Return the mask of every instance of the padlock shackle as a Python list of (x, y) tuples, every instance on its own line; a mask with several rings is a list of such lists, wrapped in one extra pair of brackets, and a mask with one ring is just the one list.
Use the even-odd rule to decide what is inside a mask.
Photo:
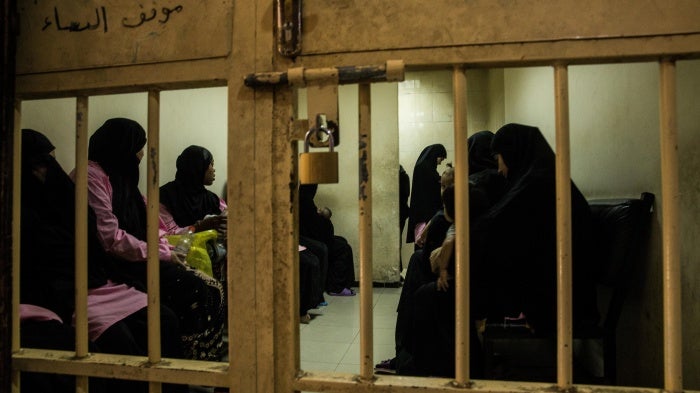
[(334, 152), (334, 139), (331, 131), (327, 128), (322, 126), (317, 128), (312, 128), (307, 131), (305, 135), (304, 142), (304, 152), (309, 153), (309, 144), (310, 144), (309, 140), (312, 132), (317, 132), (321, 131), (326, 133), (329, 138), (329, 144), (330, 152)]

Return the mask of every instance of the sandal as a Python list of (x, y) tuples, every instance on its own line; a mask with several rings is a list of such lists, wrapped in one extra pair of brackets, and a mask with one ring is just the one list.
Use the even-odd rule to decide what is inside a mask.
[(338, 292), (329, 292), (328, 294), (332, 296), (355, 296), (356, 294), (357, 293), (353, 290), (349, 288), (344, 288), (342, 291)]

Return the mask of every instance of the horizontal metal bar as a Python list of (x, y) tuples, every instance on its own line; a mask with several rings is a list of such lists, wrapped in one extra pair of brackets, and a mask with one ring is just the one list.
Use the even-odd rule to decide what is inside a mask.
[(245, 85), (252, 88), (270, 86), (288, 85), (302, 87), (308, 84), (323, 84), (327, 83), (338, 84), (350, 84), (384, 82), (404, 81), (404, 63), (400, 60), (391, 60), (382, 65), (354, 66), (328, 67), (324, 68), (294, 68), (287, 71), (248, 74), (244, 80)]
[(12, 369), (23, 371), (96, 377), (114, 378), (130, 380), (134, 380), (223, 387), (228, 385), (228, 363), (164, 358), (160, 363), (151, 364), (146, 356), (131, 356), (99, 353), (91, 354), (84, 358), (76, 358), (74, 351), (64, 351), (26, 348), (12, 355)]

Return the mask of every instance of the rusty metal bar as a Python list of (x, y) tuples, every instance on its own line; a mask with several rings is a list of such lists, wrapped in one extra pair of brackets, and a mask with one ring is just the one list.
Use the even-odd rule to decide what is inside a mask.
[(373, 311), (372, 306), (373, 302), (372, 251), (373, 244), (372, 237), (372, 203), (371, 148), (371, 89), (369, 84), (360, 84), (358, 97), (359, 105), (359, 133), (358, 137), (359, 157), (359, 180), (358, 199), (359, 205), (360, 283), (360, 377), (365, 380), (370, 380), (373, 376)]
[[(88, 292), (87, 281), (88, 277), (87, 248), (88, 231), (87, 226), (88, 201), (87, 182), (88, 144), (88, 96), (77, 96), (76, 101), (76, 129), (75, 158), (76, 162), (75, 177), (75, 304), (76, 358), (84, 358), (88, 356), (88, 344), (89, 340), (87, 306), (87, 296)], [(76, 376), (76, 390), (81, 391), (88, 391), (88, 378), (83, 376)]]
[(679, 210), (680, 199), (678, 157), (676, 93), (676, 70), (675, 61), (663, 59), (660, 63), (660, 134), (662, 189), (662, 241), (663, 265), (664, 366), (665, 388), (666, 392), (681, 392), (683, 388), (682, 377), (681, 294), (681, 284)]
[(354, 84), (404, 81), (404, 64), (402, 60), (388, 60), (384, 65), (350, 66), (319, 68), (292, 68), (285, 72), (267, 72), (250, 74), (246, 75), (244, 82), (247, 87), (254, 88), (268, 86), (268, 87), (284, 85), (289, 85), (297, 87), (304, 87), (308, 84)]
[(469, 207), (467, 139), (468, 135), (467, 122), (467, 80), (464, 67), (456, 65), (453, 70), (454, 123), (455, 169), (455, 223), (456, 227), (455, 250), (455, 325), (455, 367), (456, 385), (463, 386), (469, 385), (470, 353), (470, 329), (475, 328), (470, 323), (469, 291), (470, 287), (469, 260)]
[[(148, 307), (147, 311), (148, 319), (148, 358), (151, 363), (159, 363), (161, 358), (160, 323), (160, 285), (159, 262), (159, 168), (160, 92), (156, 90), (149, 90), (148, 95), (148, 122), (147, 131), (148, 135), (147, 152), (147, 215), (147, 281)], [(151, 386), (152, 393), (155, 387)]]
[(568, 70), (566, 65), (558, 64), (554, 66), (555, 92), (556, 178), (557, 272), (557, 317), (558, 321), (557, 338), (557, 364), (558, 388), (563, 389), (569, 389), (573, 383), (572, 358), (572, 290), (571, 203), (570, 149), (569, 132), (569, 109)]
[(76, 356), (83, 357), (87, 355), (88, 351), (87, 293), (87, 212), (88, 207), (87, 188), (87, 159), (88, 127), (87, 123), (88, 115), (88, 96), (79, 96), (76, 100), (76, 131), (75, 158), (76, 162), (75, 177), (75, 272), (76, 297), (75, 314), (76, 342)]

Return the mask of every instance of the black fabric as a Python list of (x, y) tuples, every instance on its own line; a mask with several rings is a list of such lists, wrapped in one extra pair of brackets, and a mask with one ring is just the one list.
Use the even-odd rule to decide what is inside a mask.
[[(487, 315), (472, 315), (478, 318), (487, 316), (496, 319), (524, 312), (529, 322), (539, 334), (550, 334), (555, 330), (556, 302), (556, 223), (555, 200), (555, 156), (538, 128), (516, 124), (507, 124), (496, 133), (492, 143), (492, 151), (500, 154), (508, 168), (505, 195), (474, 223), (471, 234), (472, 285), (479, 288), (477, 298), (482, 303), (473, 308), (486, 311)], [(595, 293), (590, 271), (591, 265), (588, 254), (591, 232), (591, 213), (585, 198), (571, 181), (572, 231), (574, 271), (574, 320), (597, 318), (595, 307)]]
[(323, 285), (321, 279), (321, 263), (319, 258), (308, 249), (299, 253), (299, 282), (300, 288), (299, 315), (303, 316), (307, 314), (308, 310), (315, 308), (321, 303), (323, 294)]
[(307, 184), (299, 186), (299, 229), (300, 235), (323, 242), (330, 249), (332, 245), (334, 233), (334, 228), (331, 220), (325, 218), (318, 214), (318, 208), (314, 200), (317, 191), (318, 185), (314, 184)]
[[(314, 184), (300, 185), (299, 192), (299, 223), (300, 239), (305, 238), (314, 240), (323, 243), (327, 250), (327, 267), (325, 286), (326, 292), (332, 293), (339, 292), (346, 288), (350, 288), (355, 281), (354, 264), (352, 249), (347, 240), (334, 234), (334, 228), (331, 220), (320, 215), (314, 200), (318, 185)], [(324, 257), (312, 250), (320, 258)], [(301, 242), (301, 244), (308, 247), (307, 243)]]
[(189, 226), (211, 214), (221, 214), (219, 197), (214, 193), (206, 189), (204, 185), (204, 177), (207, 170), (213, 162), (213, 157), (207, 149), (200, 146), (193, 145), (186, 148), (178, 157), (176, 162), (177, 172), (174, 180), (160, 187), (160, 201), (172, 215), (178, 226), (183, 227)]
[[(21, 229), (21, 271), (20, 278), (21, 302), (41, 306), (54, 311), (65, 321), (70, 321), (74, 309), (75, 273), (75, 225), (74, 184), (55, 159), (49, 154), (53, 146), (46, 137), (33, 130), (23, 130)], [(103, 251), (96, 237), (96, 227), (94, 213), (88, 207), (88, 288), (95, 288), (105, 284), (107, 279), (106, 261), (110, 259)], [(33, 174), (33, 170), (38, 167), (45, 168), (45, 181), (41, 181)]]
[(399, 171), (399, 211), (400, 227), (402, 231), (405, 223), (409, 216), (410, 209), (409, 208), (408, 201), (410, 194), (410, 178), (403, 168), (400, 164)]
[[(453, 378), (455, 374), (455, 280), (449, 280), (449, 288), (446, 292), (438, 290), (435, 280), (420, 287), (414, 295), (415, 311), (416, 316), (413, 322), (413, 339), (410, 351), (413, 355), (410, 368), (400, 367), (398, 373), (405, 374)], [(469, 348), (470, 368), (470, 378), (483, 378), (483, 351), (475, 328), (470, 326)]]
[(318, 260), (319, 266), (319, 270), (318, 283), (312, 281), (311, 292), (312, 305), (316, 306), (325, 301), (323, 293), (324, 293), (326, 286), (326, 281), (328, 269), (328, 249), (325, 243), (303, 236), (299, 236), (299, 244), (307, 248), (307, 250), (301, 252), (303, 253), (309, 253)]
[(494, 135), (491, 131), (483, 130), (472, 135), (467, 139), (468, 151), (468, 155), (469, 175), (488, 169), (497, 168), (497, 163), (491, 150), (491, 145)]
[(113, 212), (118, 219), (120, 228), (141, 240), (146, 240), (146, 213), (145, 204), (138, 188), (139, 176), (139, 161), (137, 154), (146, 145), (146, 134), (143, 128), (135, 121), (123, 118), (113, 118), (108, 120), (90, 137), (88, 153), (88, 159), (99, 164), (108, 176), (113, 189), (112, 202)]
[(414, 234), (414, 230), (417, 225), (422, 222), (427, 222), (437, 211), (441, 209), (440, 188), (440, 175), (437, 171), (438, 157), (446, 158), (447, 154), (444, 146), (440, 144), (434, 144), (425, 148), (420, 154), (413, 171), (410, 202), (410, 211), (407, 229), (407, 235), (406, 242), (411, 243), (415, 241)]

